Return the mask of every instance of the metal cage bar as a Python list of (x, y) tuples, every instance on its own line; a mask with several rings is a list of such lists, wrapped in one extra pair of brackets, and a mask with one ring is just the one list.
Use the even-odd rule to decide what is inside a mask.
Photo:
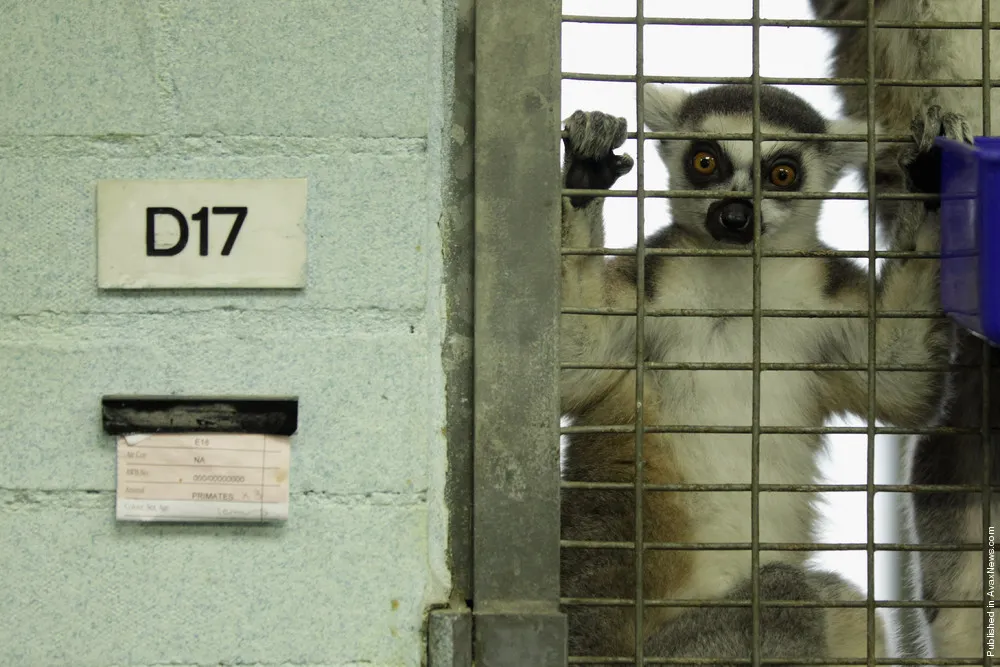
[[(648, 550), (691, 551), (750, 551), (752, 542), (705, 542), (701, 543), (689, 542), (646, 542), (643, 547)], [(819, 543), (809, 542), (799, 543), (782, 542), (778, 543), (759, 543), (759, 550), (764, 551), (861, 551), (867, 549), (869, 543)], [(967, 548), (951, 545), (916, 545), (884, 543), (877, 543), (878, 550), (910, 552), (915, 551), (949, 551), (980, 550), (980, 543), (973, 543)], [(587, 541), (562, 540), (562, 546), (572, 548), (631, 550), (635, 548), (635, 542)]]
[[(976, 88), (982, 85), (982, 79), (907, 79), (877, 78), (873, 80), (877, 86), (922, 87), (965, 87)], [(867, 86), (867, 80), (859, 78), (832, 77), (826, 78), (772, 77), (760, 77), (762, 85)], [(647, 83), (714, 84), (752, 84), (752, 77), (736, 76), (713, 77), (665, 76), (650, 75), (645, 78)], [(633, 82), (637, 79), (634, 75), (612, 74), (600, 74), (565, 72), (562, 78), (571, 80), (614, 82)], [(994, 86), (1000, 80), (991, 80)]]
[(875, 161), (876, 139), (875, 124), (876, 102), (875, 45), (875, 0), (867, 0), (866, 15), (866, 78), (867, 155), (868, 235), (868, 302), (869, 308), (868, 331), (868, 382), (867, 449), (866, 529), (867, 535), (866, 554), (867, 582), (866, 601), (867, 614), (866, 623), (867, 637), (866, 656), (868, 665), (873, 666), (875, 659), (875, 530), (874, 483), (876, 391), (876, 362), (877, 297), (876, 274), (876, 212)]
[[(751, 606), (753, 601), (720, 599), (714, 600), (694, 600), (683, 598), (681, 599), (646, 599), (645, 607), (664, 606), (686, 608), (742, 608)], [(783, 608), (829, 608), (866, 609), (869, 602), (786, 600), (759, 600), (760, 607)], [(876, 601), (875, 606), (879, 608), (896, 609), (979, 608), (981, 603), (977, 601), (938, 601), (934, 602), (886, 601)], [(565, 606), (602, 606), (615, 607), (634, 606), (634, 601), (630, 599), (591, 598), (562, 598), (561, 603)], [(970, 545), (970, 550), (978, 550), (979, 545)]]
[[(751, 191), (712, 190), (711, 195), (701, 190), (646, 190), (643, 195), (647, 198), (712, 198), (724, 196), (728, 197), (749, 198), (753, 196)], [(814, 192), (774, 192), (768, 191), (762, 194), (762, 199), (791, 199), (824, 200), (836, 199), (847, 200), (869, 200), (867, 193), (833, 192), (828, 193)], [(583, 189), (564, 189), (565, 196), (581, 195), (607, 197), (623, 197), (636, 198), (637, 191), (619, 190), (606, 191)], [(933, 199), (932, 195), (901, 193), (886, 193), (875, 196), (875, 201), (896, 200), (909, 200), (928, 201)]]
[[(1000, 22), (986, 22), (971, 22), (929, 21), (918, 22), (898, 21), (878, 21), (873, 24), (876, 29), (954, 29), (979, 30), (1000, 29)], [(758, 18), (756, 24), (762, 27), (769, 27), (864, 28), (869, 24), (866, 20), (777, 19)], [(643, 23), (647, 25), (704, 26), (751, 27), (756, 23), (753, 19), (647, 17), (642, 17)], [(635, 24), (635, 17), (562, 15), (562, 23), (623, 24)]]
[[(983, 476), (981, 492), (982, 502), (982, 597), (983, 663), (984, 667), (992, 667), (994, 651), (989, 650), (987, 629), (991, 618), (990, 609), (994, 603), (989, 599), (988, 568), (992, 551), (987, 537), (993, 529), (991, 519), (991, 478), (992, 464), (990, 411), (991, 348), (984, 340), (982, 346), (982, 395), (980, 435), (983, 458)], [(989, 136), (991, 132), (992, 107), (991, 52), (991, 0), (982, 0), (982, 18), (981, 33), (982, 45), (981, 76), (983, 115), (983, 134)]]
[[(870, 315), (862, 310), (782, 310), (766, 309), (762, 311), (762, 317), (777, 318), (866, 318)], [(730, 317), (753, 316), (753, 310), (743, 309), (659, 309), (646, 312), (647, 317)], [(600, 308), (580, 308), (562, 308), (563, 314), (580, 314), (622, 316), (634, 316), (635, 312), (628, 309)], [(941, 318), (940, 313), (917, 311), (881, 311), (877, 318)]]
[[(838, 492), (866, 492), (869, 488), (867, 484), (793, 484), (761, 483), (758, 487), (761, 492), (803, 492), (810, 493), (823, 491)], [(982, 490), (982, 485), (968, 485), (946, 484), (937, 485), (903, 484), (875, 484), (872, 488), (876, 493), (885, 492), (906, 493), (978, 492)], [(642, 488), (646, 491), (705, 491), (718, 492), (733, 491), (746, 492), (751, 490), (751, 485), (736, 483), (676, 483), (674, 484), (645, 484)], [(619, 482), (581, 482), (565, 481), (561, 485), (562, 489), (623, 490), (634, 490), (634, 484)], [(1000, 484), (993, 484), (990, 489), (1000, 490)]]
[[(981, 658), (951, 659), (922, 659), (880, 658), (873, 661), (875, 665), (946, 667), (983, 664)], [(647, 657), (644, 664), (657, 665), (701, 665), (716, 667), (720, 664), (719, 660), (711, 658), (673, 658)], [(834, 667), (842, 666), (869, 665), (869, 661), (862, 659), (839, 658), (819, 659), (802, 658), (794, 660), (797, 665), (824, 666)], [(568, 664), (577, 665), (609, 665), (613, 664), (634, 665), (634, 658), (594, 656), (596, 657), (573, 656), (568, 659)], [(760, 659), (760, 665), (788, 665), (788, 659)], [(751, 665), (751, 659), (727, 659), (725, 665)]]
[(760, 591), (760, 554), (761, 546), (759, 533), (760, 467), (760, 439), (761, 433), (760, 414), (761, 392), (762, 282), (762, 263), (761, 246), (763, 190), (761, 176), (761, 115), (760, 32), (761, 25), (760, 0), (753, 0), (751, 25), (752, 29), (752, 130), (753, 238), (752, 257), (753, 267), (752, 378), (751, 473), (751, 599), (752, 605), (751, 665), (755, 667), (761, 664)]
[[(635, 365), (636, 391), (635, 447), (634, 456), (635, 547), (634, 560), (636, 575), (635, 612), (635, 642), (634, 646), (635, 664), (645, 665), (644, 645), (645, 637), (644, 626), (645, 584), (644, 573), (644, 518), (643, 514), (644, 498), (643, 480), (644, 400), (645, 371), (642, 366), (645, 359), (645, 289), (636, 289)], [(637, 208), (636, 285), (645, 285), (646, 257), (645, 253), (644, 188), (645, 165), (644, 126), (644, 0), (636, 0), (636, 83), (637, 147), (636, 152), (637, 174), (636, 202)]]

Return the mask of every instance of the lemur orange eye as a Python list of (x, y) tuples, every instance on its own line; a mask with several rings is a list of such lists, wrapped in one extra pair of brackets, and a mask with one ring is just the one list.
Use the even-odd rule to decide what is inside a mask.
[(706, 176), (715, 173), (717, 166), (717, 162), (715, 156), (707, 152), (703, 151), (696, 154), (693, 159), (693, 167), (698, 173)]
[(785, 164), (774, 165), (770, 173), (770, 180), (773, 185), (780, 187), (788, 187), (795, 183), (797, 176), (796, 170), (792, 166)]

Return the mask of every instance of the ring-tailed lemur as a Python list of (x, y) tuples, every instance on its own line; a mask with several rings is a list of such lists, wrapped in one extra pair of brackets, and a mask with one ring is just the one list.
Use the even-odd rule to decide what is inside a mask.
[[(562, 266), (563, 308), (634, 309), (640, 289), (650, 309), (748, 309), (753, 302), (753, 258), (728, 256), (648, 256), (641, 287), (635, 257), (565, 255)], [(752, 144), (748, 141), (662, 141), (658, 146), (674, 188), (719, 191), (718, 199), (670, 199), (673, 224), (645, 240), (647, 248), (730, 249), (753, 246), (753, 202), (726, 196), (726, 191), (752, 188)], [(650, 370), (644, 374), (642, 418), (646, 425), (751, 426), (753, 374), (748, 370)], [(860, 370), (764, 370), (760, 376), (760, 426), (816, 428), (837, 412), (867, 413), (868, 373)], [(747, 491), (646, 491), (643, 496), (645, 542), (702, 543), (750, 542), (752, 501)], [(746, 433), (646, 433), (643, 439), (644, 481), (651, 484), (751, 483), (751, 436)], [(768, 258), (760, 262), (761, 307), (766, 310), (867, 310), (868, 274), (842, 258)], [(747, 598), (751, 565), (749, 550), (644, 550), (644, 599)], [(684, 609), (648, 606), (643, 631), (649, 655), (746, 658), (749, 654), (748, 609)], [(647, 317), (643, 323), (646, 361), (750, 364), (754, 356), (751, 317)], [(762, 609), (762, 658), (790, 657), (807, 648), (810, 656), (862, 657), (866, 656), (866, 609)], [(760, 345), (762, 363), (867, 363), (869, 326), (864, 318), (762, 318)], [(750, 132), (752, 93), (747, 86), (722, 86), (691, 94), (667, 87), (648, 86), (644, 93), (646, 122), (652, 131)], [(764, 141), (760, 151), (762, 188), (769, 191), (829, 191), (844, 168), (864, 162), (864, 143)], [(564, 183), (567, 188), (607, 189), (633, 166), (631, 157), (613, 153), (626, 139), (626, 120), (597, 112), (576, 111), (566, 122)], [(574, 369), (561, 372), (562, 411), (578, 426), (631, 426), (637, 414), (635, 371)], [(634, 493), (628, 489), (565, 489), (562, 502), (563, 539), (626, 542), (634, 540)], [(561, 322), (562, 360), (576, 364), (635, 363), (636, 317), (564, 313)], [(564, 597), (630, 599), (637, 593), (632, 550), (567, 547), (561, 559)], [(761, 550), (761, 595), (781, 599), (860, 600), (859, 592), (836, 576), (805, 571), (806, 552), (791, 550)], [(572, 434), (565, 451), (564, 478), (573, 482), (634, 482), (635, 435), (596, 433)], [(635, 642), (632, 607), (568, 605), (572, 655), (630, 656)], [(885, 363), (943, 363), (947, 350), (946, 328), (936, 319), (880, 319), (876, 337), (877, 358)], [(819, 200), (766, 198), (761, 205), (761, 245), (763, 250), (818, 250)], [(903, 425), (921, 425), (940, 397), (939, 375), (883, 372), (877, 375), (876, 418)], [(760, 434), (760, 484), (807, 484), (815, 482), (820, 435)], [(936, 260), (887, 260), (876, 293), (878, 309), (938, 309), (938, 270)], [(759, 540), (765, 543), (810, 542), (814, 521), (813, 494), (777, 490), (759, 495)], [(830, 123), (799, 97), (775, 87), (761, 89), (761, 130), (766, 133), (859, 132), (856, 123)], [(575, 248), (604, 246), (603, 198), (563, 197), (562, 243)], [(917, 202), (904, 205), (909, 225), (898, 225), (893, 247), (935, 250), (939, 242), (936, 216)], [(917, 147), (924, 152), (942, 124), (934, 109), (917, 117)]]
[[(914, 29), (878, 28), (875, 32), (875, 73), (877, 78), (949, 80), (974, 80), (982, 76), (982, 29)], [(983, 542), (981, 494), (941, 493), (916, 493), (904, 499), (909, 513), (908, 539), (923, 544), (954, 545)], [(984, 455), (980, 436), (937, 434), (907, 439), (907, 481), (923, 485), (966, 485), (983, 483)], [(935, 103), (966, 116), (974, 134), (983, 132), (983, 95), (981, 87), (926, 87), (878, 85), (874, 117), (889, 133), (906, 133), (914, 109)], [(985, 567), (981, 552), (914, 552), (909, 562), (917, 594), (928, 601), (982, 600)], [(945, 427), (980, 429), (983, 403), (982, 372), (983, 342), (957, 326), (946, 402), (938, 422)], [(971, 658), (983, 655), (982, 610), (952, 608), (916, 613), (929, 622), (933, 648), (924, 646), (924, 653), (950, 658)], [(979, 22), (983, 14), (982, 0), (874, 0), (876, 21), (928, 21)], [(867, 70), (867, 40), (865, 28), (834, 29), (833, 70), (837, 77), (864, 77)], [(867, 0), (811, 0), (817, 18), (865, 20)], [(859, 121), (866, 116), (865, 86), (842, 86), (845, 113)], [(990, 425), (1000, 426), (1000, 351), (994, 351), (990, 373), (993, 398), (988, 406)], [(876, 172), (881, 193), (900, 188), (900, 182), (890, 166)], [(1000, 443), (994, 433), (988, 446), (992, 453), (991, 484), (1000, 484)], [(991, 78), (1000, 75), (1000, 31), (991, 31)], [(993, 94), (990, 106), (991, 134), (1000, 133), (1000, 98)], [(884, 226), (894, 225), (893, 208), (882, 201), (878, 207)], [(1000, 20), (1000, 1), (993, 0), (990, 20)], [(1000, 517), (1000, 502), (992, 502), (991, 517)]]

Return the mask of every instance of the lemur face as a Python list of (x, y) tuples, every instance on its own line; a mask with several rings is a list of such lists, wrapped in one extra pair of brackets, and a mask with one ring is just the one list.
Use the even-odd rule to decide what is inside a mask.
[[(667, 164), (671, 177), (671, 187), (677, 189), (735, 191), (751, 191), (753, 186), (752, 142), (698, 140), (689, 142)], [(727, 196), (719, 199), (672, 199), (671, 204), (674, 219), (680, 222), (701, 220), (705, 231), (716, 241), (727, 244), (746, 245), (753, 241), (754, 211), (752, 199)], [(761, 163), (762, 189), (770, 191), (799, 191), (810, 177), (808, 164), (814, 157), (808, 147), (798, 143), (778, 143), (762, 144)], [(812, 203), (799, 200), (766, 200), (761, 201), (761, 235), (768, 234), (785, 225), (789, 218), (810, 213), (799, 209)], [(716, 118), (711, 118), (693, 131), (713, 132), (707, 126), (728, 124)], [(747, 130), (733, 128), (725, 132), (742, 132)]]
[[(673, 222), (710, 244), (745, 246), (752, 243), (754, 232), (754, 208), (752, 198), (727, 195), (728, 191), (750, 192), (753, 188), (753, 143), (747, 140), (661, 140), (657, 148), (668, 170), (671, 190), (718, 190), (719, 198), (674, 197), (668, 201)], [(720, 86), (691, 94), (666, 86), (648, 86), (645, 95), (647, 125), (654, 131), (722, 134), (750, 134), (752, 130), (752, 90), (746, 86)], [(829, 191), (847, 164), (863, 164), (867, 151), (864, 143), (784, 140), (761, 142), (760, 159), (761, 189), (765, 192)], [(788, 199), (768, 198), (761, 201), (761, 243), (774, 248), (807, 248), (815, 244), (821, 199)], [(864, 126), (835, 129), (802, 99), (781, 89), (764, 86), (761, 91), (761, 134), (779, 135), (795, 133), (864, 132)]]

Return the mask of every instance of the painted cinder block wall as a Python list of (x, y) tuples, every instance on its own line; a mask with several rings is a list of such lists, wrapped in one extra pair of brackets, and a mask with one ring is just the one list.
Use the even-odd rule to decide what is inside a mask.
[[(447, 203), (442, 146), (449, 99), (447, 41), (454, 30), (449, 0), (2, 0), (0, 4), (0, 599), (0, 665), (7, 667), (145, 665), (420, 665), (425, 609), (448, 596), (446, 550), (442, 247), (438, 222)], [(290, 521), (284, 527), (115, 524), (114, 518), (114, 442), (100, 430), (100, 397), (106, 394), (296, 394), (300, 399), (300, 427), (292, 442)], [(301, 177), (308, 178), (308, 287), (300, 292), (106, 291), (96, 288), (95, 180), (106, 178), (239, 178)]]

